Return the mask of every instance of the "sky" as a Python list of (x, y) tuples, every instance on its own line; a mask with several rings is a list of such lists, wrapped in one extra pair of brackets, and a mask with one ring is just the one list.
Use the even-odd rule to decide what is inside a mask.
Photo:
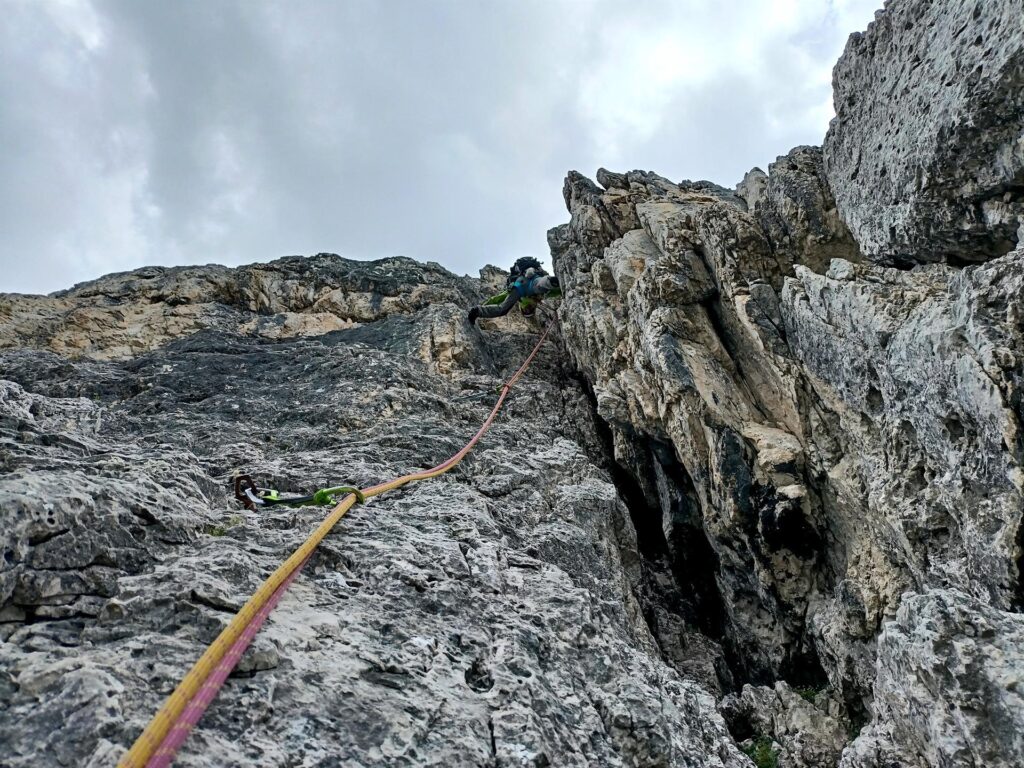
[(864, 30), (882, 0), (362, 0), (256, 2), (252, 0), (0, 0), (0, 292), (49, 293), (104, 274), (152, 265), (253, 263), (288, 255), (332, 252), (360, 260), (403, 255), (473, 275), (487, 262), (507, 266), (522, 254), (547, 259), (546, 230), (569, 219), (560, 193), (566, 171), (649, 169), (671, 179), (709, 179), (730, 188), (754, 165), (763, 168), (796, 145), (821, 143), (832, 115), (831, 70), (850, 33)]

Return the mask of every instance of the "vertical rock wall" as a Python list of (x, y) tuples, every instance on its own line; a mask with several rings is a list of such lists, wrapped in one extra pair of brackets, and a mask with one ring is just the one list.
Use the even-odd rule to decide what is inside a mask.
[[(888, 628), (887, 621), (905, 621), (912, 594), (956, 617), (982, 604), (992, 613), (985, 648), (1011, 644), (1018, 631), (1010, 615), (1021, 606), (1021, 519), (1024, 508), (1024, 440), (1021, 393), (1024, 340), (1024, 248), (970, 268), (935, 265), (905, 272), (864, 262), (835, 208), (818, 149), (799, 148), (763, 173), (749, 173), (736, 196), (705, 184), (675, 183), (649, 173), (598, 173), (601, 187), (571, 172), (564, 187), (571, 222), (549, 232), (551, 249), (566, 295), (560, 315), (568, 350), (594, 389), (597, 410), (614, 434), (615, 457), (646, 489), (667, 538), (706, 541), (714, 556), (701, 564), (713, 573), (724, 617), (719, 639), (738, 682), (785, 682), (825, 694), (853, 730), (873, 714), (878, 718), (846, 759), (848, 765), (884, 765), (869, 755), (898, 755), (899, 765), (929, 765), (948, 753), (941, 744), (920, 757), (917, 714), (896, 703), (899, 677), (921, 658), (914, 633)], [(979, 718), (999, 718), (998, 734), (964, 727), (958, 741), (988, 753), (993, 765), (1013, 765), (1007, 721), (1022, 727), (1018, 693), (1010, 687), (1000, 700), (987, 698)], [(931, 651), (961, 688), (981, 696), (1001, 673), (961, 671), (948, 634)], [(929, 728), (947, 729), (959, 704), (945, 705), (943, 691), (918, 689), (918, 706), (935, 710)], [(681, 547), (679, 575), (700, 584)], [(769, 696), (783, 712), (794, 713), (785, 697)], [(885, 751), (863, 746), (880, 738)]]
[[(1024, 8), (1018, 0), (960, 4), (905, 0), (887, 3), (866, 33), (853, 35), (835, 71), (836, 116), (822, 150), (802, 147), (744, 178), (735, 194), (706, 183), (674, 183), (650, 173), (597, 173), (598, 185), (573, 172), (564, 184), (570, 222), (549, 232), (549, 244), (566, 291), (562, 319), (568, 349), (593, 387), (598, 412), (614, 433), (615, 458), (648, 490), (651, 511), (670, 540), (706, 543), (714, 556), (695, 561), (677, 543), (678, 577), (699, 584), (712, 572), (724, 619), (719, 637), (737, 682), (774, 682), (726, 698), (723, 707), (738, 738), (769, 732), (790, 765), (819, 765), (839, 760), (837, 717), (854, 733), (869, 722), (841, 759), (844, 766), (1019, 765), (1022, 712), (1019, 611), (1024, 605), (1022, 513), (1024, 509), (1024, 257), (1021, 194), (1024, 164)], [(790, 691), (801, 686), (814, 707)]]
[(881, 263), (906, 267), (918, 262), (977, 262), (1003, 255), (1021, 241), (1018, 219), (1024, 211), (1024, 0), (983, 0), (969, 1), (901, 0), (889, 3), (865, 33), (852, 35), (834, 72), (834, 102), (836, 114), (824, 144), (827, 174), (843, 217), (867, 256)]

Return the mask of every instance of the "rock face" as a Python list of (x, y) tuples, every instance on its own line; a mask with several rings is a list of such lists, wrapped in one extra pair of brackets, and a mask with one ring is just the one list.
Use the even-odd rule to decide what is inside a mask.
[(176, 338), (205, 329), (252, 333), (264, 338), (314, 336), (445, 302), (464, 304), (474, 297), (470, 286), (456, 280), (437, 264), (424, 264), (400, 257), (365, 263), (322, 254), (311, 258), (286, 257), (267, 264), (256, 264), (234, 269), (218, 266), (164, 268), (154, 267), (108, 276), (54, 294), (45, 301), (33, 296), (6, 295), (0, 309), (0, 349), (19, 346), (28, 339), (64, 356), (100, 359), (121, 359), (154, 349)]
[(739, 194), (765, 231), (770, 246), (785, 253), (787, 263), (801, 263), (819, 272), (825, 271), (834, 257), (856, 262), (861, 258), (859, 249), (840, 217), (825, 175), (821, 148), (803, 146), (794, 149), (769, 166), (768, 175), (756, 168), (749, 172), (737, 188)]
[(783, 764), (792, 768), (812, 768), (836, 765), (848, 740), (848, 724), (841, 721), (817, 702), (813, 689), (805, 689), (798, 693), (782, 680), (772, 687), (745, 685), (740, 693), (727, 695), (721, 704), (721, 709), (728, 720), (731, 730), (739, 737), (771, 734)]
[[(557, 328), (482, 445), (452, 473), (359, 506), (328, 537), (271, 618), (180, 756), (182, 766), (750, 766), (845, 768), (1019, 767), (1024, 761), (1024, 285), (1020, 0), (968, 3), (889, 2), (865, 35), (854, 35), (836, 70), (836, 117), (823, 149), (800, 146), (729, 190), (707, 181), (674, 182), (650, 172), (568, 174), (563, 191), (570, 220), (547, 235), (564, 294)], [(518, 316), (467, 326), (463, 309), (502, 284), (502, 270), (487, 267), (476, 280), (401, 258), (364, 263), (325, 254), (245, 267), (152, 268), (106, 278), (46, 297), (0, 295), (0, 754), (4, 765), (112, 765), (187, 668), (268, 573), (303, 541), (324, 513), (315, 508), (243, 511), (229, 496), (231, 474), (246, 469), (262, 484), (297, 493), (344, 482), (366, 485), (439, 462), (461, 446), (486, 416), (495, 389), (533, 346), (537, 328)]]
[[(354, 302), (384, 275), (412, 295), (436, 298), (432, 306), (366, 309), (381, 318), (313, 337), (264, 338), (296, 305), (269, 316), (204, 299), (195, 321), (207, 329), (164, 343), (169, 327), (159, 324), (125, 342), (129, 328), (78, 344), (78, 334), (93, 335), (95, 314), (17, 339), (21, 348), (0, 352), (0, 522), (3, 556), (0, 572), (0, 737), (5, 765), (110, 765), (134, 738), (183, 673), (269, 571), (301, 543), (324, 513), (316, 508), (246, 512), (228, 497), (229, 474), (243, 467), (266, 484), (296, 493), (342, 481), (364, 485), (436, 463), (460, 447), (485, 417), (496, 385), (534, 344), (535, 332), (526, 325), (481, 333), (464, 324), (463, 308), (438, 297), (479, 297), (481, 283), (401, 260), (363, 264), (322, 256), (205, 275), (202, 269), (120, 275), (54, 298), (3, 297), (10, 321), (23, 329), (71, 297), (96, 296), (109, 316), (166, 315), (173, 309), (149, 291), (180, 297), (190, 286), (244, 282), (246, 274), (292, 274), (291, 295), (307, 297), (327, 289)], [(725, 729), (712, 695), (662, 661), (638, 600), (645, 575), (629, 513), (605, 469), (600, 439), (584, 392), (567, 381), (557, 340), (548, 345), (484, 444), (452, 474), (373, 501), (344, 519), (309, 563), (185, 748), (180, 765), (629, 765), (742, 766), (745, 761)], [(51, 352), (55, 338), (100, 360), (72, 359)], [(151, 351), (118, 360), (133, 345)], [(213, 330), (230, 318), (232, 330)]]
[[(760, 737), (789, 765), (833, 764), (841, 748), (835, 724), (869, 725), (843, 756), (844, 765), (1019, 765), (1022, 753), (1014, 735), (1024, 729), (1017, 692), (1024, 669), (1008, 651), (1017, 640), (1016, 612), (1024, 606), (1022, 513), (1024, 509), (1024, 245), (1013, 249), (999, 216), (962, 228), (954, 212), (973, 203), (965, 189), (936, 185), (929, 192), (949, 218), (912, 233), (939, 253), (953, 242), (973, 253), (904, 271), (870, 262), (890, 260), (870, 230), (879, 209), (908, 223), (900, 232), (911, 232), (917, 198), (903, 187), (865, 203), (870, 186), (838, 175), (837, 136), (867, 152), (876, 136), (861, 114), (840, 111), (823, 154), (799, 147), (768, 169), (749, 173), (733, 194), (702, 183), (675, 183), (648, 172), (598, 172), (599, 185), (571, 172), (563, 189), (571, 221), (549, 232), (549, 245), (566, 294), (560, 314), (568, 352), (591, 386), (598, 415), (611, 429), (615, 460), (640, 488), (636, 531), (660, 538), (675, 585), (701, 608), (701, 630), (723, 648), (722, 688), (750, 685), (722, 704), (737, 738)], [(862, 52), (881, 68), (914, 67), (901, 57), (914, 47), (886, 50), (878, 37), (923, 4), (893, 3), (864, 39), (855, 38), (836, 72), (840, 83)], [(992, 123), (960, 116), (957, 141), (990, 151), (976, 179), (1003, 178), (1008, 154), (992, 149), (1006, 138)], [(993, 51), (1012, 52), (1023, 43), (1006, 14), (1013, 3), (978, 5)], [(795, 715), (779, 685), (807, 690), (827, 719)], [(663, 650), (684, 643), (671, 627), (654, 627)], [(965, 625), (975, 609), (985, 611), (984, 630), (975, 635)], [(892, 129), (925, 136), (913, 111), (909, 125), (894, 120)], [(927, 82), (908, 82), (902, 99), (928, 94)], [(933, 55), (951, 55), (962, 66), (962, 50), (937, 48)], [(927, 129), (945, 134), (942, 112)], [(917, 632), (915, 620), (928, 621), (931, 634)], [(940, 13), (936, 3), (921, 26)], [(1002, 212), (1017, 216), (1009, 198)], [(944, 154), (926, 162), (955, 162)], [(889, 108), (875, 97), (871, 109)], [(920, 154), (903, 162), (922, 165)]]
[[(850, 247), (822, 189), (798, 161), (779, 160), (754, 201), (645, 173), (617, 176), (606, 191), (573, 174), (566, 185), (574, 220), (550, 235), (567, 293), (561, 312), (564, 337), (548, 346), (487, 443), (453, 476), (374, 501), (341, 523), (282, 603), (181, 756), (180, 764), (595, 765), (744, 765), (734, 741), (769, 736), (786, 766), (843, 765), (1013, 765), (1019, 750), (1020, 600), (1022, 252), (963, 270), (937, 265), (908, 273), (835, 259), (825, 275), (794, 261), (802, 251)], [(366, 484), (436, 461), (456, 449), (485, 415), (487, 394), (533, 342), (529, 326), (506, 319), (481, 334), (464, 325), (457, 304), (401, 307), (324, 334), (269, 333), (294, 311), (263, 315), (213, 300), (198, 302), (197, 333), (153, 323), (96, 325), (94, 313), (70, 313), (58, 325), (40, 321), (69, 299), (65, 296), (0, 298), (10, 328), (30, 329), (0, 354), (0, 516), (5, 534), (0, 572), (0, 742), (11, 765), (103, 765), (114, 761), (195, 657), (270, 569), (298, 545), (321, 515), (317, 510), (245, 512), (227, 498), (230, 472), (246, 468), (266, 483), (297, 492), (343, 480)], [(399, 260), (364, 265), (323, 256), (286, 261), (296, 280), (376, 303), (371, 282), (383, 273), (418, 295), (477, 298), (485, 285)], [(173, 316), (145, 271), (86, 285), (109, 318)], [(202, 274), (197, 270), (159, 273), (159, 293), (180, 297)], [(847, 729), (866, 714), (875, 717), (851, 746)], [(101, 284), (142, 286), (99, 294)], [(576, 382), (568, 357), (590, 380)]]
[(994, 610), (986, 603), (956, 591), (936, 590), (906, 598), (892, 623), (887, 624), (879, 639), (878, 676), (874, 690), (879, 709), (875, 721), (844, 755), (842, 767), (889, 765), (914, 766), (951, 765), (1018, 766), (1024, 751), (1024, 733), (1019, 726), (1024, 719), (1024, 693), (1020, 690), (1021, 671), (1024, 667), (1024, 616)]
[(978, 262), (1004, 255), (1024, 239), (1018, 232), (1024, 210), (1024, 0), (986, 0), (982, 2), (933, 2), (929, 0), (890, 1), (864, 34), (853, 34), (833, 74), (836, 116), (825, 140), (825, 164), (841, 215), (867, 257), (887, 265), (907, 266), (919, 262)]

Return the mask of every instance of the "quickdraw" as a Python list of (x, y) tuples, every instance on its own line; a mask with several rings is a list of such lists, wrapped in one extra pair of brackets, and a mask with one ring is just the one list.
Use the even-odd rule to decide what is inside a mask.
[[(458, 465), (488, 431), (512, 388), (523, 375), (539, 351), (550, 330), (556, 321), (544, 328), (533, 349), (522, 364), (502, 387), (496, 403), (476, 434), (456, 453), (437, 466), (413, 472), (362, 490), (344, 487), (320, 490), (310, 498), (315, 499), (319, 493), (346, 493), (304, 543), (285, 560), (261, 585), (191, 668), (118, 763), (119, 768), (167, 768), (191, 731), (207, 708), (268, 615), (324, 538), (356, 502), (385, 493), (411, 483), (440, 476)], [(271, 503), (289, 503), (291, 499), (261, 497), (259, 488), (248, 478), (241, 476), (236, 479), (236, 496), (239, 492), (256, 507)]]
[(294, 507), (331, 505), (336, 503), (335, 495), (350, 494), (355, 495), (357, 503), (365, 503), (365, 496), (359, 489), (353, 486), (340, 486), (321, 489), (308, 496), (282, 497), (277, 490), (257, 487), (249, 474), (239, 474), (234, 479), (234, 488), (235, 498), (243, 503), (246, 508), (255, 511), (262, 506), (282, 505)]

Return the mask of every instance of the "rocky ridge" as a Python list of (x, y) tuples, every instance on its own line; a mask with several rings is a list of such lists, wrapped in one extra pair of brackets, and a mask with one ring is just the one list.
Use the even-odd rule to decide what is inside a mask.
[[(648, 172), (597, 172), (597, 183), (571, 172), (563, 190), (571, 221), (548, 232), (552, 255), (567, 295), (560, 314), (567, 348), (593, 390), (597, 411), (613, 432), (614, 456), (641, 488), (651, 525), (664, 533), (675, 574), (718, 594), (719, 622), (707, 624), (740, 691), (722, 702), (735, 735), (771, 737), (781, 764), (859, 766), (1018, 765), (1022, 670), (1012, 649), (1020, 638), (1024, 489), (1024, 324), (1024, 219), (1013, 192), (1024, 112), (1019, 103), (1024, 16), (1015, 2), (967, 5), (945, 14), (942, 4), (891, 2), (863, 35), (854, 35), (836, 69), (837, 114), (823, 149), (803, 147), (746, 176), (734, 193), (703, 182), (674, 182)], [(909, 105), (927, 102), (953, 73), (968, 71), (974, 47), (936, 42), (957, 38), (973, 25), (987, 30), (983, 80), (959, 81), (938, 115)], [(926, 169), (933, 181), (911, 190), (895, 167)], [(812, 694), (818, 716), (803, 714), (787, 684)], [(935, 151), (927, 136), (956, 136)], [(889, 173), (867, 173), (870, 163), (888, 164)], [(957, 175), (972, 174), (976, 186), (967, 189)], [(860, 735), (844, 750), (842, 731)]]

